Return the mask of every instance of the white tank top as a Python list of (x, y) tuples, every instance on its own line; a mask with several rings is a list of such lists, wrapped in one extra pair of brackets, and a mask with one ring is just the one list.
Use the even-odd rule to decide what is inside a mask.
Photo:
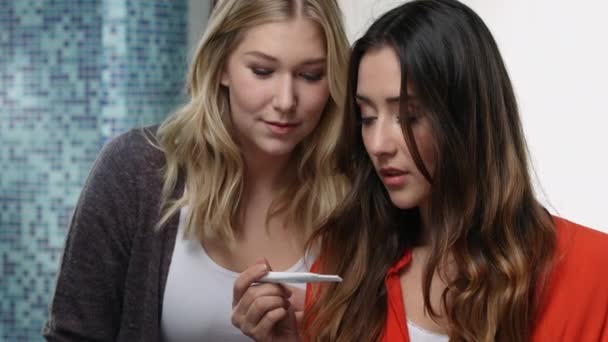
[(408, 333), (410, 338), (410, 342), (449, 342), (449, 336), (433, 332), (422, 328), (409, 320), (407, 320)]
[[(252, 341), (231, 324), (233, 283), (240, 274), (227, 269), (219, 265), (212, 260), (198, 241), (184, 239), (185, 221), (187, 208), (183, 208), (180, 212), (180, 217), (177, 235), (164, 293), (161, 321), (161, 328), (164, 341), (168, 342), (233, 341)], [(314, 260), (310, 255), (300, 260), (286, 271), (297, 272), (304, 272), (308, 270)], [(301, 284), (300, 288), (305, 288), (305, 284)]]

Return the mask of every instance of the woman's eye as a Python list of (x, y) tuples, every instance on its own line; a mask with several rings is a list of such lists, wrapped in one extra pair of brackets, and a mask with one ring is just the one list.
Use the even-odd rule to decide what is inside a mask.
[(374, 122), (375, 118), (375, 117), (368, 116), (366, 117), (361, 117), (360, 120), (362, 126), (368, 126), (372, 124)]
[(417, 123), (420, 118), (420, 114), (417, 112), (408, 112), (407, 115), (407, 122), (411, 124)]
[(265, 68), (261, 68), (253, 67), (251, 69), (254, 74), (258, 76), (265, 77), (271, 75), (273, 72), (273, 70)]
[(302, 72), (301, 77), (308, 81), (313, 82), (315, 82), (320, 80), (323, 78), (323, 74), (321, 73), (303, 73)]

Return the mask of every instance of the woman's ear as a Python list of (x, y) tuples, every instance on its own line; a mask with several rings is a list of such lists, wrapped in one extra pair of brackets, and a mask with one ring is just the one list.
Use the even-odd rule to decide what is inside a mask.
[(229, 79), (227, 71), (226, 73), (226, 68), (224, 68), (221, 73), (220, 79), (220, 83), (222, 86), (229, 87)]

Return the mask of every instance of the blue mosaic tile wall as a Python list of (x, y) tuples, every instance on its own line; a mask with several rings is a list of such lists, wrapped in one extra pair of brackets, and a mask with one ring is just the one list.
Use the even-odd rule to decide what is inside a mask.
[(42, 341), (39, 331), (47, 315), (47, 306), (51, 296), (69, 221), (83, 182), (98, 151), (108, 139), (132, 127), (158, 123), (180, 102), (186, 65), (187, 0), (0, 0), (0, 341)]

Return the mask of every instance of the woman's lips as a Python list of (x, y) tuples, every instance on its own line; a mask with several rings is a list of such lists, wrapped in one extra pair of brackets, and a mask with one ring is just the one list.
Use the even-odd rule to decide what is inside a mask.
[(279, 135), (284, 135), (289, 133), (297, 127), (298, 125), (297, 123), (281, 122), (268, 121), (264, 121), (267, 126), (272, 133)]
[(398, 186), (402, 186), (405, 182), (407, 173), (405, 171), (391, 167), (390, 167), (380, 169), (379, 173), (383, 182), (387, 186), (395, 187)]

